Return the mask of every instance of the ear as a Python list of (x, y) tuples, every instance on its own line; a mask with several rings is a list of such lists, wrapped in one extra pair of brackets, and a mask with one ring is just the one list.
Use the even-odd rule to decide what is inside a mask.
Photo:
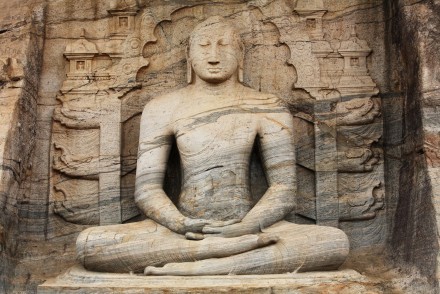
[(193, 77), (192, 63), (190, 59), (187, 59), (187, 83), (190, 84), (192, 83)]
[(191, 59), (189, 55), (189, 44), (186, 50), (187, 68), (187, 83), (190, 84), (191, 84), (193, 80), (193, 76), (192, 63)]
[(243, 62), (240, 62), (238, 70), (238, 81), (241, 83), (245, 82), (244, 81), (243, 66)]
[(238, 81), (243, 84), (244, 80), (244, 69), (243, 71), (244, 63), (244, 58), (243, 55), (240, 61), (239, 60), (238, 71)]

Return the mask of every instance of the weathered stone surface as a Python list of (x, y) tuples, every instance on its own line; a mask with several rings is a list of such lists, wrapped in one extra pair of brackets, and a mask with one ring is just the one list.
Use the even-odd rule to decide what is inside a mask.
[(393, 250), (395, 260), (408, 271), (418, 270), (427, 277), (433, 292), (438, 290), (439, 265), (438, 228), (439, 215), (438, 198), (440, 194), (436, 154), (438, 153), (439, 117), (438, 107), (440, 82), (438, 78), (439, 65), (438, 56), (440, 51), (439, 40), (440, 23), (438, 16), (440, 12), (440, 3), (436, 1), (396, 1), (386, 6), (390, 20), (387, 25), (388, 30), (397, 32), (389, 35), (387, 41), (392, 49), (389, 62), (390, 82), (390, 95), (384, 99), (385, 157), (390, 159), (385, 173), (390, 176), (385, 189), (393, 192), (394, 197), (390, 199), (390, 205), (396, 208), (395, 220), (392, 227), (392, 237), (390, 245)]
[[(24, 233), (30, 208), (35, 202), (29, 198), (28, 186), (37, 136), (37, 106), (39, 83), (39, 75), (41, 67), (44, 25), (44, 11), (41, 1), (1, 1), (0, 6), (0, 120), (0, 224), (1, 229), (0, 248), (0, 292), (7, 293), (16, 286), (20, 289), (26, 289), (26, 280), (10, 273), (19, 272), (18, 268), (24, 249), (27, 245), (26, 241), (28, 237)], [(34, 213), (38, 213), (37, 208)]]
[[(377, 99), (371, 100), (371, 96), (376, 94), (377, 90), (368, 73), (366, 58), (372, 51), (367, 42), (358, 36), (354, 24), (344, 33), (332, 32), (332, 40), (323, 33), (328, 29), (322, 19), (326, 12), (320, 5), (303, 8), (301, 2), (293, 14), (285, 3), (277, 7), (256, 2), (249, 6), (238, 4), (228, 5), (225, 13), (233, 12), (239, 15), (238, 23), (247, 47), (244, 66), (246, 70), (244, 77), (246, 83), (256, 88), (278, 94), (296, 108), (301, 108), (302, 102), (298, 100), (287, 85), (301, 78), (294, 87), (304, 89), (315, 95), (314, 99), (331, 99), (339, 105), (335, 109), (330, 102), (327, 111), (316, 106), (311, 121), (318, 126), (317, 139), (322, 135), (328, 137), (325, 142), (314, 142), (321, 152), (316, 153), (309, 163), (302, 162), (313, 170), (326, 172), (333, 169), (334, 174), (330, 182), (320, 185), (324, 189), (333, 184), (333, 197), (326, 199), (325, 193), (315, 201), (329, 204), (316, 206), (322, 211), (319, 217), (325, 219), (328, 205), (335, 207), (331, 223), (336, 226), (339, 221), (337, 205), (339, 201), (345, 201), (340, 195), (345, 195), (344, 186), (337, 187), (337, 171), (363, 172), (376, 170), (374, 174), (380, 182), (384, 182), (382, 173), (383, 161), (377, 160), (381, 153), (377, 146), (373, 153), (371, 146), (381, 135), (381, 128), (373, 128), (375, 132), (369, 131), (371, 139), (365, 138), (361, 144), (356, 142), (360, 128), (369, 124), (380, 125), (380, 120), (373, 121), (378, 116), (380, 104)], [(135, 89), (133, 93), (123, 94), (121, 110), (128, 119), (125, 123), (132, 123), (132, 118), (138, 115), (146, 101), (184, 83), (184, 42), (189, 30), (181, 30), (186, 26), (194, 26), (198, 19), (204, 18), (200, 9), (205, 9), (205, 17), (213, 14), (206, 5), (185, 8), (186, 4), (181, 3), (176, 6), (142, 6), (109, 10), (109, 24), (100, 20), (96, 25), (102, 27), (108, 25), (110, 40), (103, 39), (102, 34), (93, 30), (77, 30), (77, 40), (66, 44), (64, 55), (69, 61), (69, 72), (62, 88), (65, 94), (58, 96), (63, 103), (62, 108), (56, 108), (54, 118), (62, 123), (54, 126), (61, 129), (76, 128), (80, 134), (90, 128), (99, 128), (100, 115), (118, 115), (118, 107), (109, 108), (93, 105), (97, 98), (101, 100), (108, 95), (98, 89), (125, 87)], [(78, 154), (77, 160), (70, 156), (71, 165), (97, 176), (95, 164), (108, 168), (119, 167), (115, 161), (103, 162), (99, 152), (94, 153), (92, 161), (86, 154)], [(307, 74), (297, 73), (313, 65), (318, 72), (322, 69), (328, 74), (305, 78)], [(151, 18), (152, 13), (167, 19), (171, 17), (172, 21), (164, 25), (163, 31), (155, 29), (157, 21)], [(310, 26), (313, 20), (317, 25), (311, 30), (293, 35), (297, 26), (307, 25), (307, 19)], [(132, 191), (133, 177), (128, 175), (121, 181), (124, 185), (122, 191)], [(134, 80), (129, 77), (134, 70), (119, 71), (121, 64), (139, 67)], [(124, 145), (136, 146), (137, 139), (133, 134), (124, 138)], [(125, 207), (130, 207), (130, 196), (125, 192), (118, 194)], [(65, 25), (55, 24), (49, 32), (56, 37)], [(124, 39), (132, 49), (123, 52), (116, 49)], [(137, 210), (129, 209), (126, 213), (121, 214), (122, 220), (133, 217)], [(119, 31), (119, 25), (138, 20), (139, 26), (128, 26)], [(108, 201), (104, 199), (99, 203), (118, 203), (117, 193)], [(342, 139), (335, 140), (336, 125), (340, 125)], [(71, 176), (81, 176), (87, 179), (90, 174), (71, 172)], [(57, 136), (53, 136), (55, 151), (59, 145)], [(97, 54), (108, 54), (107, 63)], [(355, 140), (348, 145), (342, 143), (354, 136)], [(300, 148), (298, 154), (300, 164), (303, 156)], [(82, 98), (75, 99), (75, 93), (82, 93)], [(355, 125), (354, 134), (350, 133), (350, 125)], [(308, 66), (302, 66), (300, 62), (310, 62)], [(140, 85), (145, 89), (140, 92), (136, 90)], [(133, 61), (134, 56), (140, 60), (140, 64)], [(172, 77), (168, 72), (167, 67), (172, 69)], [(333, 144), (333, 153), (327, 150)], [(59, 171), (55, 160), (54, 169)], [(105, 194), (95, 190), (96, 195)], [(345, 216), (341, 218), (346, 220), (352, 216)], [(286, 45), (277, 46), (280, 41)], [(277, 61), (267, 63), (266, 59)], [(167, 69), (162, 72), (158, 66)], [(334, 167), (339, 160), (339, 168)], [(101, 169), (101, 173), (106, 173), (106, 169)], [(286, 67), (286, 61), (292, 65)], [(89, 78), (92, 83), (85, 83)], [(107, 134), (105, 138), (114, 136)], [(117, 215), (115, 222), (119, 222)]]
[[(292, 115), (279, 98), (271, 94), (259, 92), (243, 85), (244, 46), (234, 24), (222, 17), (213, 16), (196, 26), (190, 36), (187, 52), (187, 86), (179, 90), (157, 97), (145, 106), (141, 119), (135, 197), (136, 204), (149, 220), (127, 224), (90, 228), (82, 232), (77, 239), (78, 259), (86, 269), (104, 272), (143, 272), (148, 275), (187, 275), (270, 274), (337, 269), (345, 260), (349, 251), (348, 240), (343, 232), (334, 228), (309, 225), (297, 225), (282, 220), (295, 209), (296, 198), (295, 149), (293, 140), (294, 128)], [(176, 141), (181, 166), (182, 184), (177, 203), (173, 203), (162, 187), (167, 168), (169, 154)], [(250, 193), (250, 160), (256, 145), (268, 186), (259, 199)]]
[(348, 270), (336, 272), (296, 273), (277, 275), (226, 276), (222, 277), (215, 276), (195, 277), (164, 277), (160, 279), (127, 274), (110, 274), (89, 272), (79, 267), (73, 267), (61, 276), (47, 281), (42, 285), (38, 287), (38, 293), (42, 294), (57, 293), (110, 293), (202, 293), (211, 292), (220, 293), (224, 292), (245, 293), (371, 293), (390, 293), (394, 290), (392, 286), (383, 284), (383, 280), (375, 278), (367, 278), (352, 270)]
[[(194, 26), (210, 16), (220, 14), (238, 22), (245, 45), (244, 82), (253, 89), (274, 94), (287, 102), (296, 121), (298, 211), (289, 215), (289, 221), (308, 224), (324, 221), (347, 232), (353, 249), (349, 259), (353, 267), (370, 275), (375, 271), (370, 258), (363, 255), (378, 247), (375, 257), (386, 259), (386, 249), (393, 253), (394, 265), (402, 268), (400, 282), (407, 293), (428, 293), (438, 290), (438, 272), (439, 118), (439, 4), (437, 0), (362, 1), (358, 0), (340, 1), (261, 0), (255, 1), (96, 1), (88, 0), (10, 1), (0, 2), (0, 166), (0, 223), (2, 227), (0, 271), (0, 292), (24, 291), (33, 292), (44, 279), (55, 276), (75, 262), (73, 243), (78, 233), (89, 225), (117, 223), (139, 218), (133, 199), (140, 113), (147, 102), (162, 94), (182, 88), (186, 83), (185, 49), (187, 37)], [(165, 190), (175, 202), (180, 190), (179, 158), (174, 151), (167, 172)], [(252, 192), (258, 200), (267, 188), (263, 170), (254, 151), (251, 172)], [(422, 277), (413, 284), (404, 274)]]

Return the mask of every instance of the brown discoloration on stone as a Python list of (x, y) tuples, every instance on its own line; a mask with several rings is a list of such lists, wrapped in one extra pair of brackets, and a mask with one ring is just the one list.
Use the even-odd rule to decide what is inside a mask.
[(424, 149), (426, 153), (427, 162), (430, 168), (439, 168), (440, 166), (440, 133), (435, 133), (427, 132), (425, 135), (425, 145)]
[[(146, 102), (186, 85), (185, 45), (189, 33), (196, 24), (211, 15), (220, 13), (240, 23), (246, 49), (244, 64), (244, 82), (254, 89), (275, 94), (289, 103), (289, 108), (307, 125), (299, 139), (306, 137), (298, 151), (298, 196), (301, 215), (291, 214), (288, 219), (310, 224), (316, 220), (316, 180), (324, 179), (320, 196), (328, 196), (325, 184), (330, 186), (331, 201), (321, 201), (319, 217), (324, 221), (331, 209), (331, 222), (346, 231), (354, 246), (371, 253), (371, 246), (390, 244), (396, 261), (404, 261), (409, 273), (417, 266), (435, 288), (438, 242), (436, 238), (438, 179), (439, 72), (438, 3), (434, 1), (329, 1), (195, 1), (147, 1), (107, 1), (73, 0), (47, 1), (47, 11), (43, 14), (38, 5), (43, 1), (10, 1), (0, 3), (0, 60), (15, 60), (24, 65), (23, 78), (19, 70), (10, 78), (2, 74), (0, 89), (0, 126), (1, 166), (0, 222), (8, 236), (0, 265), (1, 285), (12, 291), (32, 291), (38, 282), (61, 271), (74, 261), (73, 241), (84, 223), (119, 222), (139, 215), (133, 200), (137, 142), (140, 113)], [(344, 61), (337, 53), (341, 43), (356, 39), (366, 41), (372, 52), (366, 58), (367, 71), (380, 90), (381, 115), (366, 114), (365, 123), (375, 116), (373, 123), (354, 128), (349, 110), (342, 115), (352, 126), (337, 126), (336, 103), (329, 103), (329, 110), (314, 108), (315, 98), (343, 99), (337, 87), (344, 72)], [(100, 130), (102, 118), (108, 118), (102, 137), (103, 148), (94, 154), (91, 166), (103, 154), (103, 174), (112, 169), (122, 170), (122, 177), (117, 173), (94, 180), (87, 193), (70, 186), (62, 192), (57, 191), (58, 184), (91, 181), (83, 178), (75, 178), (52, 169), (53, 144), (70, 127), (80, 136), (88, 129)], [(83, 56), (72, 56), (85, 81), (63, 83), (69, 70), (69, 54), (63, 57), (67, 45), (80, 39), (83, 27), (85, 39), (95, 44), (99, 52), (91, 60), (98, 70), (90, 72)], [(341, 160), (339, 170), (327, 162), (319, 176), (315, 176), (315, 152), (314, 123), (328, 126), (325, 132), (330, 135), (338, 134), (336, 146), (327, 157)], [(179, 158), (172, 155), (166, 186), (176, 204), (180, 190), (172, 183), (180, 183)], [(262, 168), (252, 162), (252, 192), (257, 189), (255, 202), (266, 190)], [(99, 91), (99, 95), (82, 93), (79, 100), (56, 100), (60, 89), (70, 93), (72, 89)], [(360, 186), (357, 190), (340, 179), (366, 183), (372, 174), (374, 186), (378, 179), (385, 188), (383, 207), (380, 203), (382, 188)], [(352, 148), (372, 149), (375, 156), (364, 165), (360, 157), (353, 156)], [(86, 155), (71, 147), (82, 172), (87, 171)], [(406, 292), (433, 292), (422, 279)], [(351, 68), (360, 68), (362, 56), (347, 56)], [(76, 138), (67, 142), (67, 148), (84, 143)], [(114, 92), (124, 93), (104, 107)], [(113, 160), (122, 153), (121, 167)], [(123, 136), (115, 135), (121, 122)], [(309, 93), (302, 89), (291, 89), (294, 85), (309, 89)], [(356, 84), (348, 74), (348, 86)], [(121, 137), (120, 153), (115, 142)], [(127, 86), (132, 92), (119, 92)], [(351, 36), (353, 24), (357, 36)], [(380, 150), (385, 142), (385, 156)], [(54, 110), (57, 122), (51, 121)], [(350, 55), (361, 53), (349, 50)], [(122, 116), (109, 118), (114, 113)], [(324, 158), (318, 149), (318, 158)], [(381, 172), (385, 162), (386, 173)], [(24, 81), (25, 87), (17, 86)], [(96, 175), (97, 169), (89, 170)], [(74, 74), (70, 78), (82, 77)]]

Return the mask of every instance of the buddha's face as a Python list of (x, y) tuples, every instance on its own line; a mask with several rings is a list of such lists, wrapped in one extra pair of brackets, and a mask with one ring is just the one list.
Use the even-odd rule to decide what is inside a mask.
[(226, 24), (216, 23), (199, 29), (192, 37), (190, 45), (189, 54), (193, 69), (196, 75), (201, 79), (209, 83), (219, 84), (231, 78), (236, 79), (236, 75), (240, 60), (240, 49), (237, 41), (234, 37), (234, 29)]

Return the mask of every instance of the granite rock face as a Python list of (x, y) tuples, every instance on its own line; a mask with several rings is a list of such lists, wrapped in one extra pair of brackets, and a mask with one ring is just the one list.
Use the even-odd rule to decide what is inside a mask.
[[(140, 213), (133, 200), (141, 110), (147, 103), (162, 94), (182, 88), (186, 85), (187, 69), (185, 59), (187, 40), (192, 29), (209, 16), (221, 15), (238, 24), (245, 48), (243, 82), (254, 90), (275, 94), (287, 103), (295, 124), (297, 190), (297, 210), (286, 219), (295, 223), (333, 226), (342, 229), (349, 237), (352, 250), (346, 265), (369, 275), (382, 273), (410, 293), (424, 293), (438, 289), (438, 226), (437, 199), (439, 195), (439, 108), (440, 68), (438, 58), (440, 2), (436, 1), (382, 1), (376, 0), (324, 1), (280, 0), (236, 1), (95, 1), (91, 0), (21, 1), (0, 2), (0, 122), (1, 185), (0, 190), (0, 292), (36, 291), (36, 286), (48, 278), (56, 276), (75, 263), (74, 242), (79, 232), (91, 225), (117, 224), (139, 219)], [(175, 203), (180, 192), (180, 169), (178, 152), (172, 148), (163, 189)], [(261, 162), (254, 151), (251, 167), (251, 193), (258, 199), (268, 189)], [(419, 277), (413, 284), (405, 275), (409, 273)], [(386, 258), (392, 252), (393, 262)]]
[(440, 62), (438, 58), (440, 50), (439, 40), (440, 24), (440, 1), (397, 1), (386, 8), (391, 18), (387, 28), (391, 32), (387, 38), (391, 49), (389, 62), (390, 86), (390, 95), (384, 100), (384, 116), (385, 138), (387, 164), (388, 188), (393, 196), (390, 202), (396, 209), (390, 242), (396, 260), (409, 264), (420, 270), (422, 274), (428, 277), (431, 285), (438, 288), (439, 260), (438, 244), (439, 232), (439, 212), (438, 201), (440, 194), (440, 171), (439, 167), (440, 135)]
[[(26, 282), (30, 278), (29, 269), (20, 272), (20, 263), (30, 255), (37, 257), (39, 253), (28, 249), (30, 235), (23, 233), (28, 223), (28, 219), (32, 214), (36, 216), (43, 210), (45, 205), (40, 199), (47, 199), (46, 195), (40, 195), (37, 200), (31, 198), (31, 174), (35, 164), (37, 143), (41, 134), (44, 130), (38, 128), (38, 95), (42, 62), (44, 27), (44, 7), (40, 1), (1, 1), (0, 6), (0, 137), (0, 266), (0, 292), (7, 293), (15, 288), (14, 283), (20, 289), (32, 290), (36, 287)], [(38, 202), (42, 205), (35, 209), (31, 209), (34, 202)], [(40, 235), (40, 239), (44, 239), (44, 235)]]

